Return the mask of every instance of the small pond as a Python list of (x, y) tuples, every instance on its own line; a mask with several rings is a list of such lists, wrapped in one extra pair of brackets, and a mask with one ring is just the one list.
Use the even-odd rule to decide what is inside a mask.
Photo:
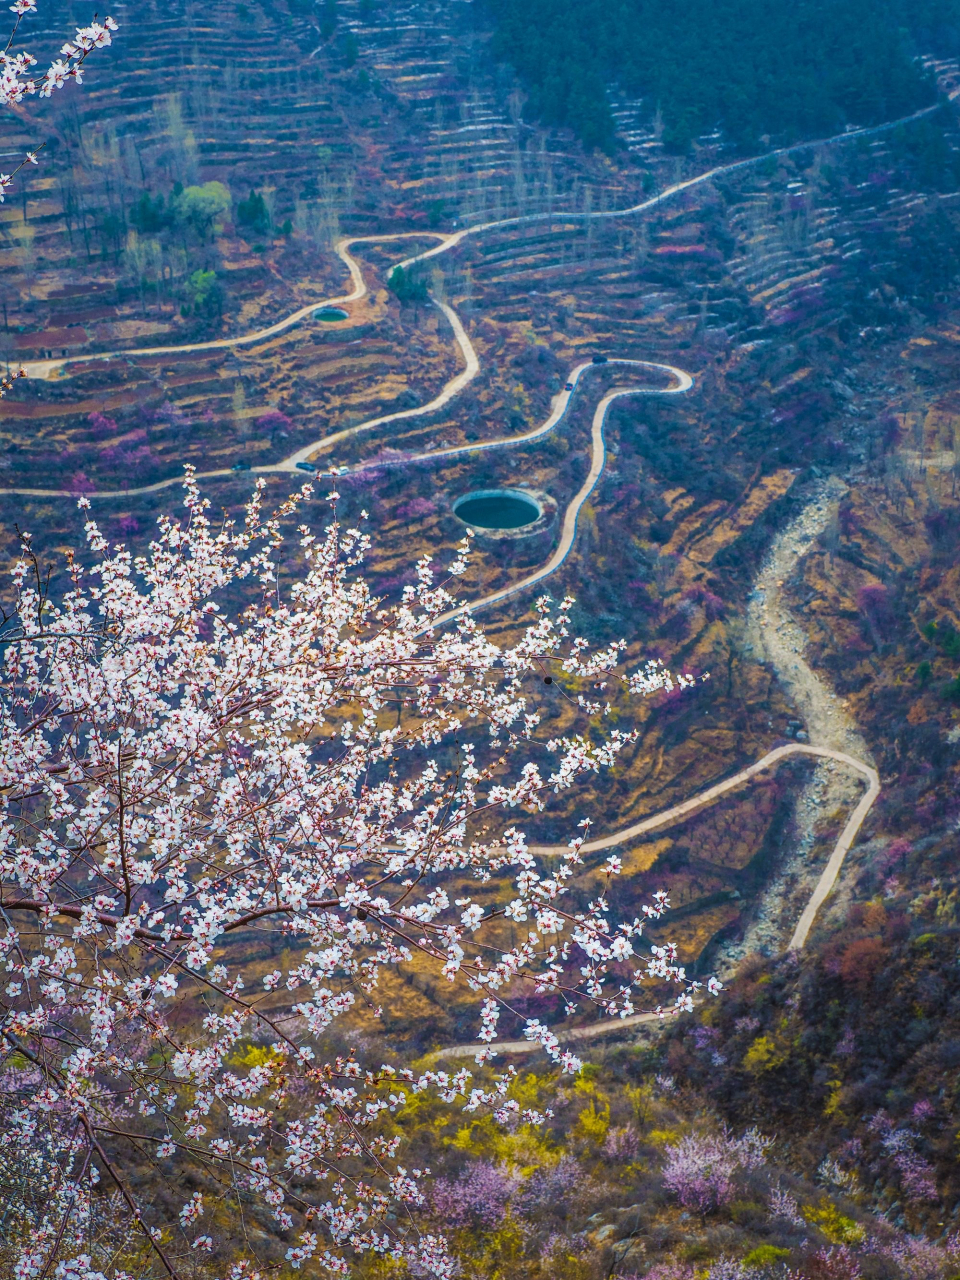
[(521, 491), (500, 489), (479, 491), (464, 496), (453, 504), (454, 514), (465, 523), (482, 529), (503, 530), (518, 529), (535, 522), (541, 517), (541, 508), (533, 497)]
[(338, 322), (349, 318), (348, 313), (341, 308), (329, 306), (325, 306), (317, 310), (313, 314), (313, 318), (325, 322)]

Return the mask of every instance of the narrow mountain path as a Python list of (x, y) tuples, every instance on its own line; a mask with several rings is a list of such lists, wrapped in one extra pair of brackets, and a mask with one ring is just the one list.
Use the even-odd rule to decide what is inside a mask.
[[(849, 817), (793, 931), (790, 947), (802, 948), (819, 909), (832, 890), (844, 860), (880, 790), (880, 781), (863, 741), (839, 702), (802, 658), (803, 635), (785, 610), (779, 588), (829, 519), (831, 496), (823, 495), (776, 539), (755, 587), (747, 627), (804, 714), (812, 743), (792, 743), (774, 749), (754, 764), (679, 805), (585, 844), (586, 853), (609, 848), (689, 816), (788, 756), (806, 755), (845, 769), (867, 783), (867, 789)], [(357, 244), (436, 239), (438, 245), (401, 262), (405, 269), (453, 249), (471, 235), (547, 220), (555, 222), (628, 217), (655, 208), (675, 195), (768, 158), (756, 157), (716, 168), (666, 188), (662, 193), (627, 209), (587, 213), (565, 212), (535, 214), (467, 227), (453, 233), (410, 232), (345, 238), (335, 246), (354, 286), (348, 294), (304, 305), (282, 320), (246, 335), (178, 346), (143, 348), (28, 363), (25, 368), (28, 377), (48, 379), (64, 368), (98, 361), (184, 354), (261, 343), (274, 338), (326, 306), (350, 304), (369, 292), (360, 266), (350, 251)], [(519, 581), (443, 615), (433, 627), (496, 604), (549, 578), (563, 563), (575, 541), (579, 513), (605, 468), (604, 424), (611, 403), (625, 395), (684, 394), (694, 385), (690, 373), (669, 365), (623, 359), (603, 362), (666, 373), (673, 381), (665, 388), (630, 386), (613, 388), (596, 405), (591, 432), (591, 463), (587, 477), (565, 511), (558, 547), (543, 566)], [(375, 417), (303, 447), (279, 463), (251, 469), (259, 473), (291, 472), (312, 462), (347, 438), (397, 422), (432, 415), (453, 400), (480, 372), (480, 361), (458, 316), (447, 303), (432, 299), (447, 319), (465, 365), (427, 405)], [(561, 422), (583, 376), (593, 365), (585, 362), (573, 368), (568, 380), (572, 386), (555, 397), (546, 422), (525, 435), (411, 455), (404, 461), (427, 457), (432, 459), (524, 444), (548, 434)], [(569, 1030), (562, 1039), (576, 1040), (659, 1019), (660, 1013), (648, 1013)], [(880, 133), (931, 113), (931, 108), (898, 121), (776, 151), (773, 156)], [(178, 476), (154, 484), (121, 491), (99, 491), (85, 496), (98, 499), (127, 498), (181, 484)], [(77, 496), (68, 490), (20, 488), (1, 491), (26, 496)], [(496, 1046), (501, 1050), (524, 1053), (540, 1046), (521, 1040)], [(444, 1056), (465, 1056), (477, 1052), (477, 1044), (443, 1050)], [(201, 478), (230, 475), (228, 468), (196, 473)], [(534, 850), (542, 856), (553, 856), (561, 849), (548, 845)]]
[[(621, 359), (608, 361), (604, 368), (612, 364), (640, 366), (670, 373), (674, 380), (673, 385), (663, 389), (636, 387), (615, 388), (602, 398), (595, 410), (591, 433), (591, 463), (587, 477), (565, 510), (558, 545), (548, 560), (531, 574), (476, 601), (465, 603), (443, 614), (431, 626), (441, 626), (465, 614), (471, 614), (503, 601), (526, 590), (549, 577), (564, 563), (575, 541), (579, 514), (603, 472), (606, 458), (603, 430), (609, 406), (617, 399), (637, 395), (672, 395), (684, 393), (694, 385), (690, 375), (675, 367)], [(553, 411), (545, 424), (530, 435), (492, 443), (499, 445), (523, 442), (552, 430), (562, 418), (580, 378), (588, 369), (598, 367), (590, 364), (582, 364), (574, 369), (568, 378), (573, 390), (561, 392), (555, 401)], [(461, 447), (443, 451), (437, 451), (425, 456), (436, 457), (469, 451)]]
[[(844, 826), (830, 859), (807, 902), (790, 942), (790, 950), (799, 950), (803, 947), (816, 914), (832, 889), (844, 860), (872, 806), (880, 793), (880, 779), (874, 767), (841, 751), (800, 743), (792, 743), (774, 749), (753, 764), (690, 799), (621, 830), (585, 843), (582, 848), (584, 853), (600, 852), (679, 821), (708, 806), (727, 793), (740, 787), (786, 758), (800, 755), (839, 763), (868, 783), (864, 795)], [(608, 1019), (590, 1025), (557, 1032), (562, 1043), (621, 1033), (632, 1027), (661, 1022), (675, 1011), (671, 1007), (664, 1010)], [(534, 1052), (542, 1048), (537, 1040), (494, 1042), (490, 1045), (499, 1052), (518, 1053)], [(476, 1041), (435, 1051), (432, 1058), (474, 1056), (483, 1046)], [(540, 856), (556, 856), (566, 851), (567, 846), (530, 846), (531, 852)]]
[(652, 210), (681, 193), (765, 161), (822, 146), (842, 143), (879, 134), (920, 119), (938, 110), (938, 104), (905, 117), (876, 126), (853, 130), (827, 138), (783, 147), (764, 154), (719, 166), (669, 186), (654, 196), (624, 209), (600, 211), (551, 211), (497, 220), (466, 227), (451, 233), (423, 231), (378, 234), (345, 238), (338, 242), (335, 250), (347, 267), (353, 286), (350, 293), (305, 304), (273, 324), (246, 334), (188, 344), (136, 348), (28, 362), (23, 365), (27, 377), (46, 379), (64, 367), (133, 356), (172, 355), (224, 349), (264, 342), (297, 325), (324, 307), (348, 304), (366, 296), (367, 288), (359, 266), (349, 251), (352, 246), (367, 243), (386, 243), (406, 239), (436, 239), (439, 243), (434, 248), (404, 260), (399, 266), (406, 268), (449, 251), (468, 238), (497, 230), (545, 221), (557, 222), (607, 220), (631, 217)]
[[(750, 766), (689, 799), (620, 830), (583, 843), (584, 854), (600, 852), (684, 820), (788, 757), (811, 757), (821, 762), (813, 779), (806, 786), (797, 806), (800, 830), (796, 853), (764, 893), (758, 920), (751, 922), (743, 943), (720, 950), (719, 969), (731, 969), (746, 954), (770, 941), (778, 950), (783, 945), (777, 919), (789, 908), (791, 882), (802, 877), (804, 856), (810, 851), (817, 817), (852, 804), (851, 781), (866, 782), (863, 793), (850, 812), (827, 861), (811, 887), (786, 949), (802, 950), (817, 915), (834, 888), (847, 855), (881, 790), (880, 779), (866, 743), (840, 700), (804, 659), (805, 636), (785, 603), (782, 587), (832, 519), (846, 486), (836, 479), (823, 483), (803, 510), (775, 537), (759, 573), (749, 601), (746, 652), (769, 662), (804, 718), (811, 743), (790, 743), (774, 749)], [(626, 1029), (661, 1022), (666, 1013), (647, 1012), (622, 1018), (612, 1018), (557, 1033), (563, 1044), (621, 1033)], [(532, 1053), (541, 1047), (537, 1041), (521, 1040), (493, 1043), (499, 1053)], [(434, 1057), (472, 1057), (482, 1048), (477, 1041), (437, 1051)], [(567, 846), (530, 846), (536, 856), (562, 855)]]

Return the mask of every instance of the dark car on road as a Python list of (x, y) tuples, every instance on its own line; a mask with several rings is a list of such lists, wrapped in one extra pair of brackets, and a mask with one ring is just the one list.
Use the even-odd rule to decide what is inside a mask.
[(238, 472), (251, 470), (251, 464), (245, 460), (238, 460), (232, 465), (231, 470)]
[(574, 384), (571, 382), (566, 382), (564, 389), (565, 391), (569, 392), (574, 390)]
[(596, 355), (592, 357), (592, 363), (597, 365), (604, 364), (608, 362), (608, 357), (605, 355)]
[(315, 464), (308, 462), (300, 461), (295, 464), (296, 468), (313, 474), (317, 473)]

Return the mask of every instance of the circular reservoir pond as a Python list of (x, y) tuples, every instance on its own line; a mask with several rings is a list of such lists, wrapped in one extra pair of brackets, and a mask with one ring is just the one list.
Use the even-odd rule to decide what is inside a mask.
[(498, 489), (477, 491), (457, 500), (453, 505), (454, 514), (466, 524), (479, 528), (497, 531), (519, 529), (532, 524), (540, 519), (542, 510), (538, 502), (530, 495), (519, 490)]
[(313, 314), (313, 318), (320, 321), (331, 323), (349, 319), (349, 314), (344, 310), (340, 308), (331, 306), (327, 306), (316, 310)]

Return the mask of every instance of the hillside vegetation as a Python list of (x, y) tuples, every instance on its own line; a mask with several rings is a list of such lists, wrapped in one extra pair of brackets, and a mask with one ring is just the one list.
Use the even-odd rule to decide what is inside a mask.
[(955, 0), (885, 0), (877, 4), (854, 0), (831, 4), (808, 0), (785, 6), (773, 0), (691, 0), (683, 5), (674, 0), (530, 0), (519, 6), (512, 0), (488, 0), (496, 25), (495, 46), (499, 55), (516, 66), (530, 94), (529, 112), (548, 123), (571, 125), (589, 146), (610, 147), (615, 125), (605, 91), (614, 81), (643, 98), (646, 113), (662, 112), (665, 142), (678, 152), (686, 151), (695, 137), (718, 126), (740, 149), (757, 150), (764, 135), (793, 140), (829, 135), (850, 124), (865, 125), (902, 116), (933, 101), (933, 88), (915, 58), (918, 52), (954, 47), (960, 28), (960, 8)]
[[(493, 1), (379, 0), (213, 0), (198, 19), (185, 0), (127, 6), (140, 46), (116, 44), (114, 71), (37, 108), (48, 147), (0, 212), (6, 259), (0, 357), (68, 360), (52, 379), (23, 378), (0, 406), (0, 559), (11, 561), (27, 528), (42, 565), (82, 539), (88, 514), (63, 494), (87, 497), (106, 537), (144, 555), (160, 516), (180, 507), (179, 474), (194, 465), (213, 510), (240, 519), (256, 475), (272, 507), (307, 477), (269, 468), (317, 441), (338, 475), (336, 519), (371, 534), (363, 572), (387, 607), (416, 583), (419, 559), (445, 572), (465, 531), (456, 504), (473, 490), (527, 488), (546, 513), (531, 529), (477, 535), (462, 592), (477, 601), (545, 564), (591, 462), (591, 423), (599, 398), (634, 378), (617, 358), (670, 363), (695, 378), (689, 394), (618, 399), (605, 422), (606, 466), (580, 515), (574, 547), (543, 589), (575, 597), (570, 628), (598, 647), (623, 637), (631, 668), (651, 657), (710, 681), (636, 705), (617, 699), (588, 731), (637, 730), (615, 769), (521, 820), (531, 842), (561, 843), (587, 815), (600, 836), (681, 802), (787, 742), (822, 741), (789, 680), (790, 645), (860, 733), (883, 787), (800, 956), (781, 954), (861, 789), (827, 787), (813, 763), (794, 761), (691, 817), (619, 847), (623, 874), (608, 886), (603, 854), (584, 867), (583, 907), (602, 889), (625, 920), (662, 888), (672, 911), (644, 942), (674, 941), (690, 974), (720, 974), (728, 990), (667, 1028), (623, 1024), (614, 1035), (576, 1040), (585, 1073), (558, 1081), (544, 1054), (502, 1052), (518, 1071), (508, 1098), (546, 1120), (495, 1125), (417, 1092), (383, 1120), (407, 1167), (432, 1169), (436, 1182), (414, 1214), (418, 1230), (449, 1235), (464, 1280), (957, 1280), (960, 1275), (960, 967), (960, 121), (947, 93), (960, 82), (960, 64), (937, 63), (941, 109), (889, 130), (757, 159), (622, 218), (608, 216), (753, 150), (905, 115), (937, 98), (917, 55), (960, 53), (960, 0), (723, 0)], [(183, 1235), (179, 1205), (200, 1194), (216, 1249), (183, 1244), (193, 1280), (289, 1280), (328, 1273), (291, 1263), (296, 1235), (242, 1189), (244, 1226), (215, 1178), (117, 1141), (110, 1153), (170, 1241)], [(476, 991), (456, 989), (419, 954), (383, 978), (318, 1048), (420, 1070), (470, 1070), (486, 1090), (493, 1072), (446, 1050), (476, 1036)], [(46, 1213), (53, 1171), (0, 1152), (0, 1280)], [(155, 1280), (159, 1275), (106, 1176), (93, 1199), (89, 1274)], [(578, 724), (580, 683), (551, 676), (529, 691), (545, 738), (572, 734)], [(520, 1037), (526, 1017), (569, 1029), (561, 996), (517, 982), (499, 1025), (503, 1042)], [(277, 565), (278, 592), (305, 579), (299, 520), (318, 531), (330, 521), (326, 482), (282, 526), (292, 539)], [(772, 540), (794, 543), (766, 621), (786, 666), (769, 661), (750, 624)], [(19, 1110), (40, 1086), (36, 1064), (14, 1052), (0, 1062), (0, 1116)], [(477, 355), (481, 372), (440, 410), (421, 412), (464, 367), (451, 327), (428, 293), (454, 309)], [(295, 958), (289, 936), (249, 935), (248, 992)], [(536, 599), (532, 590), (480, 615), (496, 644), (513, 645)], [(271, 1036), (238, 1040), (230, 1071), (282, 1074)], [(560, 426), (525, 444), (574, 369), (597, 354)], [(390, 271), (444, 232), (506, 219), (409, 272)], [(379, 1257), (356, 1264), (355, 1280), (418, 1280), (438, 1273)], [(395, 235), (353, 247), (369, 293), (350, 301), (339, 237)], [(830, 482), (830, 517), (811, 545), (793, 532)], [(242, 345), (216, 344), (264, 329), (303, 307), (303, 322)], [(489, 911), (506, 906), (514, 890), (495, 876), (481, 890)], [(35, 142), (26, 115), (10, 124), (11, 147)], [(290, 1110), (314, 1105), (303, 1083), (285, 1084)], [(418, 414), (343, 436), (367, 420), (413, 408)], [(519, 923), (504, 921), (495, 951), (517, 945)], [(220, 616), (239, 616), (248, 601), (239, 586)], [(651, 368), (635, 381), (659, 394), (666, 379)], [(259, 1270), (231, 1269), (248, 1242)]]

